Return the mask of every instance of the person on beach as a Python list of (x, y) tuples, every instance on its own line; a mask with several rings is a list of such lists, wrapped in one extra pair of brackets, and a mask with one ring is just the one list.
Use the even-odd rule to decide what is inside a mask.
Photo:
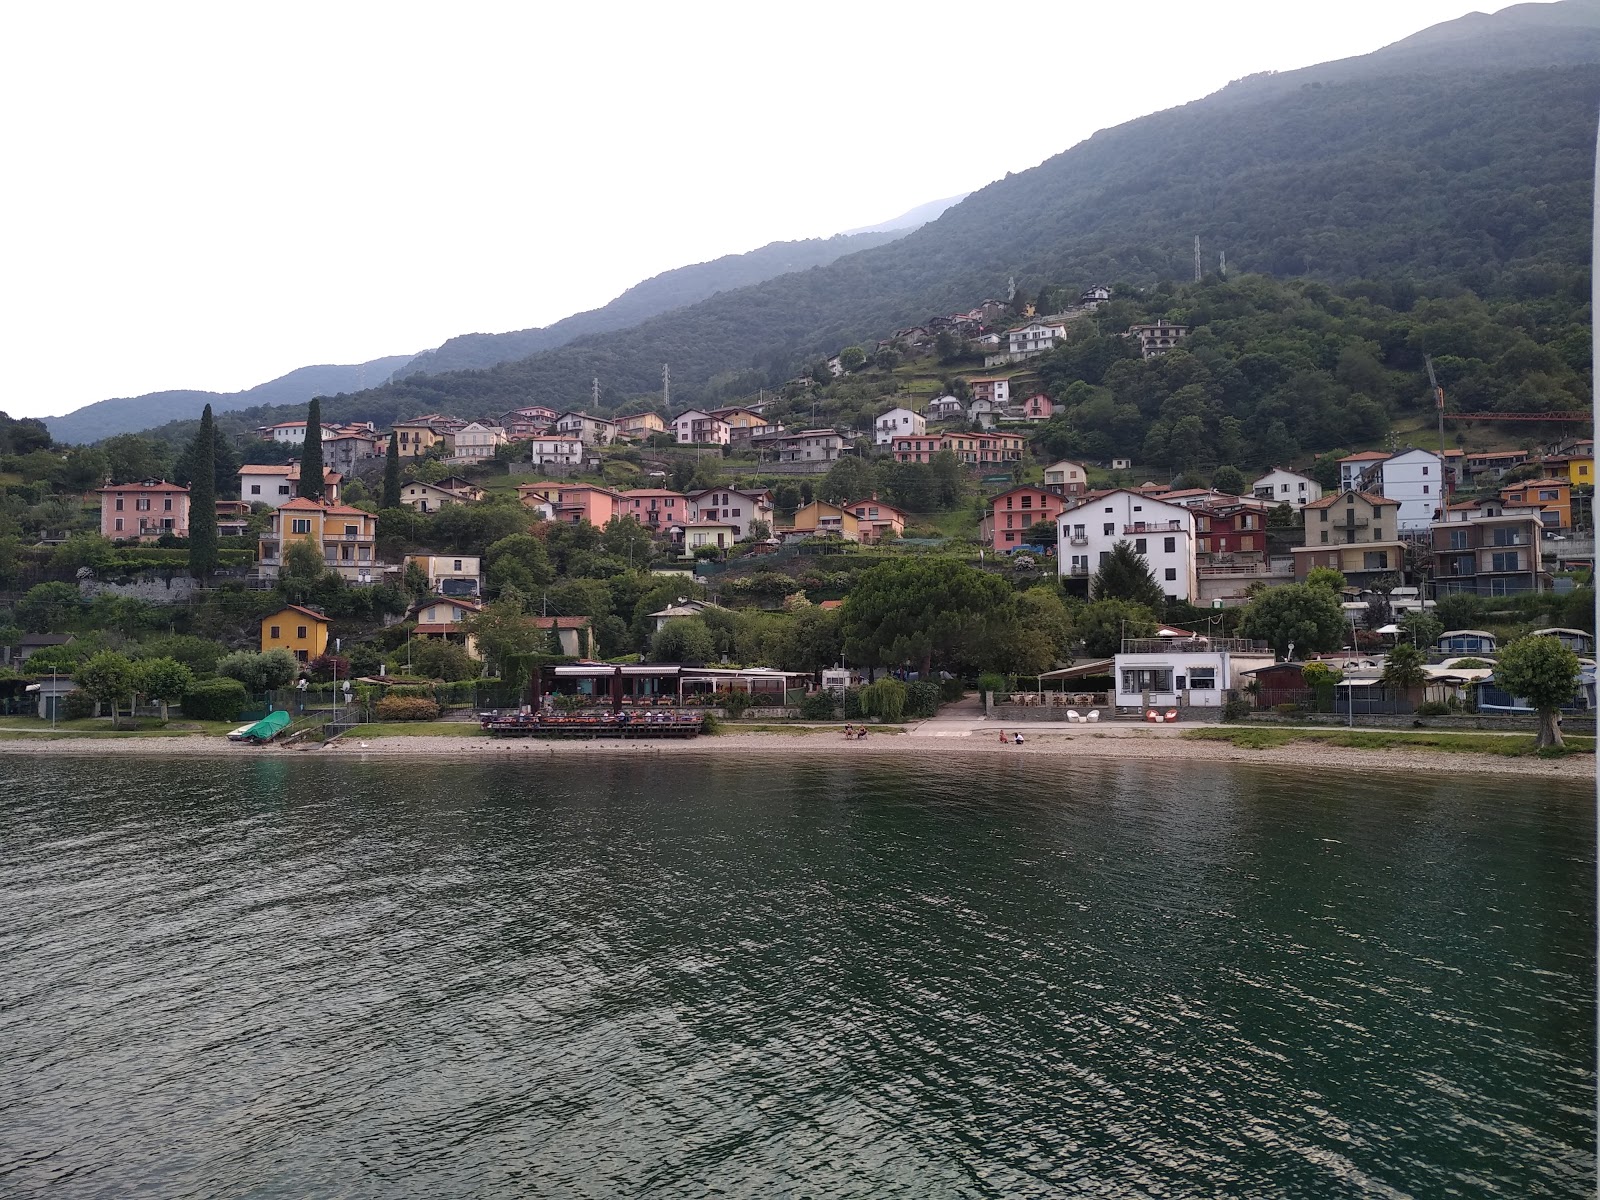
[(843, 729), (843, 734), (846, 740), (853, 738), (854, 734), (854, 728), (852, 724), (847, 723)]
[(1020, 731), (1017, 731), (1014, 736), (1014, 744), (1019, 746), (1024, 744), (1024, 738)]

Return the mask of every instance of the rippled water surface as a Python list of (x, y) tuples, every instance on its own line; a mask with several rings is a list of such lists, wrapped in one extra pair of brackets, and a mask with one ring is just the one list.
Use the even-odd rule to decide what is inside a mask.
[(784, 762), (646, 756), (417, 764), (247, 757), (219, 761), (0, 761), (0, 1193), (72, 1196), (1088, 1196), (1093, 1197), (1586, 1196), (1594, 1190), (1594, 815), (1588, 787), (1500, 779), (1328, 777), (1213, 765), (1069, 764), (1044, 758)]

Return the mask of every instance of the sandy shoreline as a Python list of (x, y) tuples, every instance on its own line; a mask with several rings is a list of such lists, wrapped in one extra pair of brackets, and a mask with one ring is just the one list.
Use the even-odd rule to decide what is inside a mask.
[(876, 734), (862, 743), (827, 734), (805, 736), (765, 733), (731, 733), (685, 741), (582, 741), (505, 740), (468, 736), (378, 737), (365, 742), (353, 737), (327, 747), (253, 747), (203, 735), (118, 740), (70, 737), (0, 740), (0, 756), (280, 757), (301, 755), (343, 759), (402, 758), (463, 758), (671, 756), (806, 758), (923, 758), (933, 754), (1064, 757), (1076, 760), (1192, 761), (1349, 770), (1353, 767), (1389, 771), (1579, 779), (1595, 778), (1595, 757), (1584, 755), (1561, 759), (1511, 758), (1486, 754), (1419, 749), (1360, 750), (1312, 742), (1298, 742), (1267, 749), (1244, 749), (1224, 743), (1185, 740), (1178, 729), (1146, 729), (1024, 732), (1025, 746), (1001, 743), (998, 728), (936, 732), (926, 725), (908, 735)]

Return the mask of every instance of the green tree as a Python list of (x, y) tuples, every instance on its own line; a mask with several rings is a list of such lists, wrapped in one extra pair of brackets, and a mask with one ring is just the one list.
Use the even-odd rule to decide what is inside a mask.
[(260, 653), (239, 651), (221, 658), (216, 665), (217, 677), (239, 680), (251, 694), (259, 694), (285, 687), (299, 675), (299, 665), (294, 656), (283, 648)]
[(503, 598), (491, 602), (463, 623), (464, 630), (472, 635), (480, 653), (503, 678), (510, 659), (517, 656), (541, 653), (545, 650), (545, 634), (524, 614), (520, 600), (513, 598)]
[(125, 701), (131, 704), (136, 684), (135, 664), (123, 654), (109, 650), (99, 652), (82, 664), (73, 676), (78, 685), (97, 701), (109, 706), (112, 725), (116, 726), (118, 705)]
[(1561, 748), (1564, 744), (1558, 717), (1562, 707), (1571, 702), (1576, 693), (1580, 676), (1580, 665), (1577, 655), (1550, 636), (1519, 638), (1501, 649), (1494, 671), (1493, 680), (1499, 688), (1514, 697), (1525, 699), (1535, 708), (1538, 723), (1537, 746), (1541, 748)]
[(1434, 615), (1428, 611), (1417, 610), (1407, 613), (1399, 622), (1414, 646), (1420, 649), (1425, 649), (1433, 646), (1444, 632), (1444, 624)]
[(1335, 650), (1343, 643), (1347, 628), (1343, 612), (1334, 594), (1328, 588), (1297, 584), (1268, 589), (1246, 606), (1238, 627), (1241, 636), (1267, 642), (1279, 656), (1287, 656), (1290, 643), (1301, 653)]
[(524, 596), (534, 596), (540, 589), (549, 585), (555, 578), (544, 543), (528, 533), (519, 533), (501, 539), (488, 546), (484, 556), (487, 589), (497, 597), (509, 587), (515, 589)]
[(1132, 601), (1157, 611), (1164, 605), (1165, 595), (1153, 575), (1147, 559), (1128, 540), (1118, 540), (1090, 580), (1089, 593), (1094, 599), (1115, 599)]
[(322, 551), (309, 536), (290, 537), (283, 548), (278, 587), (292, 603), (304, 603), (322, 582), (328, 571)]
[(1057, 523), (1050, 520), (1041, 520), (1033, 524), (1025, 532), (1023, 541), (1029, 544), (1038, 545), (1055, 546), (1057, 542)]
[(838, 356), (842, 368), (847, 372), (855, 371), (865, 364), (867, 357), (865, 350), (861, 346), (853, 345), (842, 349)]
[(134, 482), (165, 477), (168, 467), (165, 447), (151, 438), (132, 433), (115, 435), (99, 445), (106, 458), (109, 473), (114, 483)]
[(411, 662), (410, 674), (426, 678), (452, 682), (476, 678), (481, 665), (470, 656), (461, 644), (441, 638), (413, 639), (410, 652)]
[(1318, 566), (1310, 569), (1304, 582), (1307, 586), (1324, 588), (1340, 598), (1348, 582), (1342, 572), (1330, 567)]
[[(189, 545), (189, 572), (197, 579), (205, 579), (215, 570), (218, 560), (218, 534), (216, 514), (215, 455), (216, 434), (211, 404), (207, 404), (202, 413), (200, 425), (190, 449), (194, 477), (190, 486)], [(182, 697), (180, 688), (175, 699)]]
[(298, 493), (301, 498), (320, 500), (324, 495), (324, 469), (322, 439), (320, 398), (313, 397), (309, 404), (302, 452)]
[(666, 622), (651, 640), (650, 658), (658, 662), (684, 662), (705, 663), (716, 657), (716, 649), (712, 634), (704, 622), (693, 618), (676, 618)]
[(912, 665), (927, 676), (935, 663), (958, 670), (976, 665), (997, 642), (997, 628), (1016, 629), (1015, 595), (1006, 581), (958, 562), (930, 558), (891, 560), (859, 574), (840, 611), (845, 654), (849, 660), (876, 666)]
[(401, 483), (400, 462), (398, 446), (398, 434), (392, 431), (387, 449), (381, 501), (381, 509), (391, 509), (400, 507), (401, 493)]
[(170, 705), (180, 702), (193, 681), (193, 674), (187, 666), (171, 658), (159, 657), (134, 662), (134, 687), (139, 694), (156, 701), (161, 705), (161, 717), (164, 722), (168, 719)]
[(1155, 637), (1158, 627), (1156, 615), (1147, 607), (1135, 602), (1117, 599), (1103, 599), (1086, 605), (1076, 613), (1077, 631), (1083, 642), (1085, 653), (1091, 658), (1109, 658), (1120, 652), (1123, 639)]
[(83, 601), (76, 586), (63, 582), (54, 581), (35, 585), (15, 604), (15, 619), (27, 632), (42, 633), (62, 630), (71, 619), (83, 610)]
[(1425, 686), (1428, 678), (1423, 653), (1411, 644), (1402, 642), (1390, 648), (1380, 679), (1381, 686), (1405, 693), (1413, 693)]
[(872, 465), (857, 455), (846, 455), (839, 458), (829, 469), (818, 484), (816, 494), (823, 500), (836, 505), (868, 498), (876, 485)]
[(1246, 484), (1245, 476), (1238, 468), (1230, 465), (1224, 465), (1218, 467), (1213, 473), (1211, 486), (1216, 490), (1232, 496), (1242, 495)]

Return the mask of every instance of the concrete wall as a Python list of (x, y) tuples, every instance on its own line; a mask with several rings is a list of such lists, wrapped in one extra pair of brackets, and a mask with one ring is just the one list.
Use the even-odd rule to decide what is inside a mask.
[(202, 584), (184, 571), (148, 571), (140, 573), (127, 582), (112, 582), (86, 577), (78, 581), (80, 595), (87, 601), (102, 595), (111, 595), (142, 600), (159, 605), (170, 605), (186, 603)]

